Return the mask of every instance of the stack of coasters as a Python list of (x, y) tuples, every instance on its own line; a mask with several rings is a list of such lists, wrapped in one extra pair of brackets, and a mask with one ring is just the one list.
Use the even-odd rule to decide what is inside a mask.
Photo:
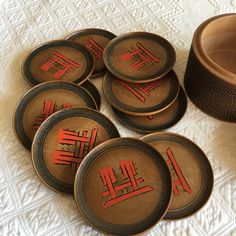
[(170, 127), (179, 121), (185, 113), (187, 104), (187, 100), (183, 90), (180, 86), (176, 74), (172, 69), (175, 63), (176, 58), (175, 51), (171, 44), (165, 39), (157, 35), (144, 32), (138, 32), (134, 33), (128, 33), (117, 37), (109, 42), (104, 52), (104, 62), (109, 71), (105, 76), (103, 83), (103, 90), (106, 97), (112, 106), (115, 113), (120, 121), (128, 127), (142, 133), (146, 133), (153, 132)]
[(22, 97), (16, 106), (14, 117), (14, 127), (15, 133), (20, 142), (29, 150), (31, 150), (33, 164), (36, 171), (40, 178), (46, 185), (55, 190), (66, 193), (73, 193), (73, 188), (74, 178), (77, 170), (84, 157), (95, 147), (103, 142), (120, 136), (115, 126), (108, 118), (98, 111), (101, 104), (101, 99), (100, 94), (96, 87), (88, 79), (105, 72), (105, 66), (103, 62), (103, 49), (106, 45), (115, 35), (107, 31), (98, 29), (87, 29), (78, 32), (68, 37), (68, 40), (56, 40), (41, 45), (31, 51), (24, 61), (22, 67), (23, 78), (33, 87)]
[(175, 63), (175, 51), (169, 42), (158, 35), (142, 32), (125, 34), (118, 37), (108, 31), (97, 29), (84, 29), (71, 34), (64, 40), (56, 40), (39, 46), (28, 55), (23, 64), (22, 71), (24, 79), (34, 87), (21, 98), (16, 107), (14, 118), (14, 127), (17, 138), (31, 153), (34, 168), (40, 179), (50, 188), (59, 192), (73, 194), (82, 215), (93, 227), (107, 234), (130, 235), (140, 233), (151, 227), (163, 218), (168, 219), (178, 219), (191, 215), (204, 205), (210, 195), (213, 183), (213, 176), (211, 166), (203, 152), (192, 142), (181, 136), (168, 133), (156, 133), (143, 137), (143, 140), (131, 138), (121, 138), (116, 127), (108, 118), (98, 111), (101, 104), (100, 92), (88, 79), (102, 75), (108, 70), (103, 81), (103, 90), (117, 117), (128, 127), (140, 132), (147, 133), (167, 128), (179, 121), (185, 112), (187, 104), (185, 93), (179, 84), (177, 76), (172, 69)]
[(106, 69), (103, 60), (103, 50), (107, 43), (116, 36), (112, 33), (101, 29), (85, 29), (76, 32), (66, 38), (69, 40), (57, 40), (45, 43), (39, 46), (30, 52), (24, 61), (22, 67), (22, 73), (23, 77), (31, 86), (35, 86), (21, 98), (16, 107), (14, 118), (14, 127), (16, 135), (20, 142), (28, 149), (30, 149), (35, 134), (39, 127), (46, 119), (57, 111), (67, 108), (76, 107), (86, 107), (99, 110), (101, 103), (101, 99), (100, 94), (96, 87), (89, 81), (89, 77), (94, 77), (105, 73)]

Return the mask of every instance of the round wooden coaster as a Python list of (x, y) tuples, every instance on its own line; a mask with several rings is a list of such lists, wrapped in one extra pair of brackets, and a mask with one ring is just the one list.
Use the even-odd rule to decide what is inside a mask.
[(137, 116), (152, 115), (161, 112), (172, 104), (178, 95), (179, 91), (179, 85), (178, 78), (173, 70), (163, 77), (163, 78), (149, 83), (141, 84), (128, 83), (117, 78), (110, 73), (107, 73), (104, 78), (103, 85), (103, 90), (106, 97), (112, 106), (118, 110), (124, 113)]
[(88, 80), (86, 81), (82, 84), (81, 83), (81, 87), (85, 89), (92, 97), (96, 103), (98, 110), (100, 109), (101, 103), (101, 98), (100, 94), (98, 90), (94, 84)]
[(34, 167), (41, 180), (49, 187), (57, 191), (67, 193), (73, 193), (74, 187), (73, 189), (74, 180), (77, 169), (85, 156), (96, 146), (107, 140), (114, 138), (119, 137), (118, 131), (112, 122), (104, 115), (94, 110), (86, 108), (69, 108), (58, 112), (57, 112), (50, 117), (41, 125), (36, 134), (32, 146), (32, 158)]
[(75, 182), (75, 199), (83, 217), (95, 228), (105, 233), (115, 235), (131, 235), (139, 233), (147, 229), (157, 223), (163, 216), (166, 212), (170, 202), (172, 190), (171, 177), (169, 170), (164, 160), (158, 152), (149, 145), (139, 140), (132, 138), (117, 138), (106, 142), (100, 145), (90, 152), (80, 166), (76, 175)]
[(94, 101), (90, 95), (83, 89), (74, 84), (67, 82), (63, 82), (51, 81), (40, 84), (36, 86), (30, 90), (21, 98), (16, 107), (14, 117), (14, 126), (15, 132), (17, 136), (20, 141), (27, 149), (31, 148), (32, 141), (37, 130), (42, 123), (50, 116), (55, 112), (62, 109), (73, 107), (88, 107), (93, 109), (97, 109), (96, 105)]
[(25, 80), (32, 85), (35, 85), (44, 82), (56, 80), (72, 82), (77, 83), (81, 83), (87, 79), (92, 73), (94, 69), (94, 61), (93, 57), (89, 51), (85, 48), (73, 42), (65, 40), (55, 40), (41, 45), (35, 49), (28, 55), (23, 64), (22, 69), (22, 73)]
[(128, 82), (139, 83), (144, 83), (154, 81), (162, 77), (168, 73), (172, 69), (174, 65), (176, 60), (176, 56), (175, 51), (172, 45), (165, 39), (155, 34), (144, 32), (136, 32), (132, 33), (127, 33), (117, 37), (110, 42), (107, 46), (104, 51), (104, 62), (107, 67), (109, 71), (117, 77), (123, 80)]
[(89, 28), (91, 29), (84, 29), (77, 31), (66, 37), (67, 40), (70, 40), (75, 42), (87, 48), (93, 56), (95, 61), (95, 68), (91, 78), (97, 77), (103, 75), (106, 71), (106, 67), (103, 60), (103, 51), (106, 46), (110, 41), (116, 37), (117, 36), (108, 31), (101, 29), (93, 28)]
[(208, 200), (212, 191), (214, 179), (211, 164), (202, 150), (194, 143), (185, 137), (171, 133), (154, 133), (143, 137), (142, 140), (148, 143), (161, 153), (169, 167), (172, 175), (173, 195), (171, 203), (167, 213), (164, 218), (167, 219), (180, 219), (191, 215), (197, 212)]
[(185, 94), (182, 88), (181, 88), (178, 96), (176, 100), (175, 100), (173, 104), (163, 111), (154, 115), (146, 116), (136, 116), (128, 115), (122, 112), (121, 112), (114, 108), (113, 109), (114, 112), (119, 121), (129, 128), (141, 133), (147, 133), (154, 132), (169, 128), (170, 127), (176, 124), (182, 118), (186, 111), (187, 105), (187, 99)]

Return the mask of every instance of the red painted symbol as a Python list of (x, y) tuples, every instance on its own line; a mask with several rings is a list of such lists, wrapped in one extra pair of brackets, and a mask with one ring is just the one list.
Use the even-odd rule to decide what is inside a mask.
[(54, 74), (53, 75), (52, 77), (57, 80), (61, 79), (62, 76), (67, 73), (73, 71), (77, 68), (79, 68), (79, 64), (73, 61), (60, 53), (56, 51), (55, 50), (52, 54), (44, 64), (40, 66), (40, 69), (47, 72), (49, 71)]
[[(174, 156), (170, 148), (168, 147), (166, 151), (166, 153), (169, 159), (167, 160), (166, 161), (167, 164), (172, 166), (172, 167), (174, 171), (177, 176), (178, 179), (173, 180), (172, 179), (173, 191), (174, 195), (179, 195), (180, 193), (178, 187), (179, 186), (181, 185), (184, 191), (185, 191), (191, 194), (192, 192), (189, 185), (188, 184)], [(173, 175), (172, 178), (173, 179)]]
[(138, 183), (139, 184), (145, 181), (142, 177), (136, 179), (135, 176), (137, 173), (134, 165), (132, 161), (130, 160), (121, 160), (120, 163), (120, 168), (122, 172), (123, 176), (123, 183), (118, 185), (117, 182), (118, 182), (112, 167), (110, 167), (100, 170), (100, 176), (105, 187), (108, 189), (101, 193), (102, 198), (110, 198), (104, 202), (103, 208), (107, 208), (113, 205), (133, 197), (147, 192), (153, 191), (154, 190), (151, 186), (138, 187)]
[(33, 130), (37, 130), (42, 123), (44, 121), (51, 115), (55, 112), (59, 110), (72, 107), (72, 105), (70, 104), (62, 104), (61, 106), (57, 106), (55, 102), (51, 100), (46, 100), (48, 101), (45, 101), (43, 106), (43, 110), (36, 118), (32, 127)]
[(149, 115), (146, 117), (150, 120), (154, 120), (152, 119), (154, 118), (153, 115)]
[(160, 63), (160, 60), (155, 56), (147, 49), (140, 43), (136, 43), (137, 48), (133, 47), (129, 50), (120, 56), (123, 61), (130, 61), (132, 60), (131, 66), (134, 70), (138, 70), (142, 68), (147, 64), (152, 65), (155, 63)]
[(158, 87), (159, 81), (150, 82), (150, 83), (141, 84), (133, 83), (129, 83), (119, 80), (120, 83), (131, 93), (143, 103), (145, 103), (146, 98), (145, 97), (145, 96), (149, 97), (151, 94), (151, 90), (156, 89), (154, 88)]
[(103, 50), (104, 50), (94, 39), (90, 37), (91, 38), (88, 38), (84, 44), (84, 45), (92, 54), (96, 60), (104, 58), (103, 57)]
[(72, 131), (61, 129), (59, 129), (58, 134), (58, 143), (60, 144), (61, 148), (62, 149), (53, 151), (51, 158), (52, 158), (52, 164), (68, 165), (72, 166), (72, 164), (75, 164), (75, 170), (76, 170), (78, 166), (86, 155), (94, 148), (97, 135), (98, 131), (98, 129), (92, 129), (90, 136), (89, 138), (88, 135), (88, 131), (83, 131), (81, 135), (80, 136), (80, 132)]

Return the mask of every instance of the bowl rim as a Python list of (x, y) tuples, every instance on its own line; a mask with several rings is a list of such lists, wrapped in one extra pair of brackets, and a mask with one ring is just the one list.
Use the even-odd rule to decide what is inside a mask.
[(210, 18), (199, 25), (194, 34), (192, 42), (192, 47), (194, 51), (195, 55), (196, 55), (200, 62), (207, 70), (221, 79), (222, 79), (232, 84), (236, 85), (236, 74), (233, 73), (225, 69), (212, 60), (207, 54), (203, 48), (202, 41), (202, 36), (205, 31), (210, 24), (224, 18), (232, 17), (236, 19), (236, 13), (230, 13), (226, 14), (223, 14)]

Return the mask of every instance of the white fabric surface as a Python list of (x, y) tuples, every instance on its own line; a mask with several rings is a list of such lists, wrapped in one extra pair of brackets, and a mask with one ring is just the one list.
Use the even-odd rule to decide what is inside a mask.
[[(33, 169), (29, 153), (18, 142), (14, 135), (11, 122), (14, 108), (18, 100), (30, 87), (23, 80), (20, 70), (23, 58), (32, 48), (43, 42), (53, 39), (63, 38), (68, 34), (81, 28), (96, 27), (104, 28), (118, 34), (130, 31), (147, 31), (157, 33), (171, 41), (177, 52), (177, 62), (174, 68), (182, 84), (188, 53), (193, 33), (197, 26), (204, 20), (214, 15), (226, 12), (236, 12), (236, 0), (199, 0), (195, 1), (183, 0), (93, 0), (0, 0), (0, 155), (0, 235), (16, 235), (20, 236), (41, 235), (101, 235), (86, 224), (79, 213), (72, 197), (56, 193), (48, 189), (39, 179)], [(186, 136), (198, 144), (208, 156), (213, 167), (215, 178), (214, 190), (210, 200), (196, 215), (186, 219), (173, 222), (161, 222), (144, 234), (147, 235), (220, 235), (236, 236), (236, 143), (236, 125), (221, 122), (207, 116), (200, 111), (189, 102), (187, 112), (183, 119), (176, 125), (168, 130)], [(141, 136), (126, 129), (113, 118), (112, 119), (119, 129), (121, 136)], [(103, 97), (101, 111), (111, 117), (109, 106)], [(101, 79), (97, 79), (93, 82), (101, 89)]]

